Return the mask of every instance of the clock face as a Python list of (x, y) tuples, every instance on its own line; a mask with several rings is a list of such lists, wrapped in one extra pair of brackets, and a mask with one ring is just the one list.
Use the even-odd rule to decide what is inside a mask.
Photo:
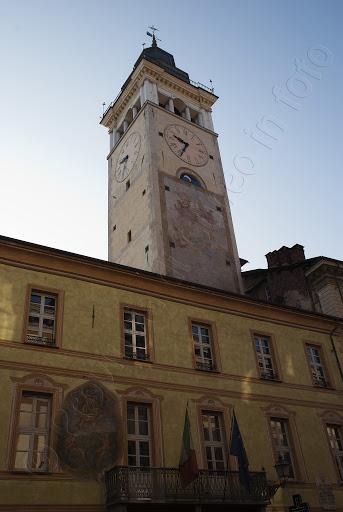
[(141, 140), (140, 134), (137, 132), (133, 132), (124, 142), (119, 153), (116, 165), (115, 172), (115, 178), (117, 182), (121, 182), (125, 180), (132, 170), (137, 159), (140, 150)]
[(208, 154), (205, 146), (201, 139), (188, 128), (181, 125), (173, 124), (175, 125), (169, 125), (165, 130), (165, 138), (169, 147), (174, 153), (177, 156), (182, 160), (187, 163), (194, 166), (202, 166), (206, 164), (208, 160)]

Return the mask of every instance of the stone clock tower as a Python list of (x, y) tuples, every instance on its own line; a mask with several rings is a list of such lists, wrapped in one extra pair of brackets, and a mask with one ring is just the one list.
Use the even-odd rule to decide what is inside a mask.
[(152, 46), (143, 50), (117, 97), (105, 112), (100, 123), (110, 130), (110, 151), (108, 157), (108, 223), (109, 261), (232, 292), (242, 293), (239, 261), (218, 144), (211, 117), (211, 107), (217, 99), (212, 90), (190, 80), (188, 74), (176, 67), (173, 56), (158, 47), (154, 36)]

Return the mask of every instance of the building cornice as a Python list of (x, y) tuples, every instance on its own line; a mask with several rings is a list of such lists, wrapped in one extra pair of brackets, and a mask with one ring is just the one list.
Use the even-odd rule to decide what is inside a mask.
[(324, 258), (322, 258), (313, 266), (308, 269), (304, 274), (313, 281), (321, 278), (325, 275), (329, 277), (339, 278), (343, 278), (343, 262), (338, 260), (331, 260)]
[(0, 263), (18, 267), (86, 281), (156, 297), (171, 301), (189, 304), (198, 307), (285, 325), (286, 324), (301, 328), (324, 333), (330, 333), (336, 325), (343, 326), (343, 320), (335, 317), (285, 306), (275, 305), (245, 296), (226, 292), (133, 268), (97, 259), (10, 238), (0, 235)]
[[(305, 398), (293, 396), (276, 395), (274, 392), (271, 396), (270, 391), (260, 392), (253, 390), (244, 390), (244, 386), (239, 389), (233, 389), (224, 381), (219, 383), (215, 388), (215, 395), (228, 398), (280, 404), (284, 405), (286, 401), (288, 405), (308, 407), (319, 409), (336, 411), (341, 409), (341, 395), (339, 392), (333, 393), (329, 391), (326, 397), (316, 395)], [(89, 381), (90, 379), (97, 380), (103, 383), (109, 382), (113, 385), (113, 376), (115, 367), (112, 368), (112, 372), (99, 370), (95, 367), (80, 370), (75, 367), (69, 367), (55, 366), (50, 364), (46, 365), (41, 363), (24, 361), (8, 360), (0, 360), (0, 368), (36, 374), (38, 372), (43, 375), (48, 375), (56, 377), (61, 376)], [(117, 386), (126, 386), (145, 387), (149, 389), (154, 389), (155, 393), (159, 393), (163, 390), (187, 392), (188, 395), (193, 392), (197, 396), (207, 394), (213, 396), (213, 381), (198, 383), (191, 379), (181, 382), (149, 377), (145, 378), (137, 375), (136, 371), (134, 376), (127, 372), (124, 376), (115, 371), (115, 381)], [(107, 358), (107, 365), (111, 362)]]

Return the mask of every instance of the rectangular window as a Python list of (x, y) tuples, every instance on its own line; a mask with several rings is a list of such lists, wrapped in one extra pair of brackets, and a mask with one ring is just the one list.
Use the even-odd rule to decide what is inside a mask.
[(326, 373), (324, 367), (323, 360), (320, 347), (313, 345), (307, 345), (306, 347), (307, 355), (310, 366), (313, 381), (314, 385), (322, 387), (329, 387), (328, 379), (326, 377)]
[(32, 289), (29, 300), (28, 316), (26, 334), (26, 341), (33, 344), (52, 346), (56, 345), (56, 323), (57, 301), (57, 295), (38, 291)]
[(50, 394), (23, 392), (20, 404), (16, 435), (14, 462), (14, 469), (19, 470), (26, 470), (38, 472), (48, 472), (49, 441), (51, 417), (51, 407), (52, 399)]
[(227, 466), (227, 455), (226, 442), (222, 414), (218, 412), (206, 411), (202, 411), (202, 425), (204, 442), (207, 462), (207, 466), (209, 470), (225, 470)]
[(254, 334), (254, 341), (258, 364), (259, 372), (261, 378), (274, 380), (278, 378), (275, 362), (274, 362), (270, 337), (261, 335)]
[(210, 327), (200, 324), (192, 323), (192, 335), (194, 344), (195, 364), (197, 369), (210, 371), (215, 370), (215, 366), (213, 354), (212, 335)]
[(343, 444), (342, 429), (340, 425), (327, 424), (327, 432), (331, 449), (336, 463), (340, 478), (340, 480), (343, 480)]
[(145, 313), (128, 309), (124, 309), (124, 347), (125, 357), (132, 359), (143, 360), (148, 360), (149, 358), (147, 340), (147, 325)]
[(290, 478), (295, 478), (295, 469), (292, 451), (290, 435), (289, 423), (287, 419), (274, 418), (270, 418), (270, 422), (273, 446), (275, 458), (275, 462), (285, 461), (289, 464), (290, 468), (289, 475)]
[(151, 467), (152, 463), (151, 444), (151, 411), (149, 405), (143, 404), (137, 404), (129, 402), (127, 404), (127, 427), (128, 449), (128, 466), (135, 467)]

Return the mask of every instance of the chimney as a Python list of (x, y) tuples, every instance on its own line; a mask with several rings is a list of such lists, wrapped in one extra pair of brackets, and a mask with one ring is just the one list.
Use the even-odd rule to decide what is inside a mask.
[(273, 251), (266, 254), (266, 258), (268, 263), (268, 268), (275, 268), (293, 264), (305, 261), (304, 247), (300, 244), (296, 244), (292, 247), (283, 246), (278, 250)]

